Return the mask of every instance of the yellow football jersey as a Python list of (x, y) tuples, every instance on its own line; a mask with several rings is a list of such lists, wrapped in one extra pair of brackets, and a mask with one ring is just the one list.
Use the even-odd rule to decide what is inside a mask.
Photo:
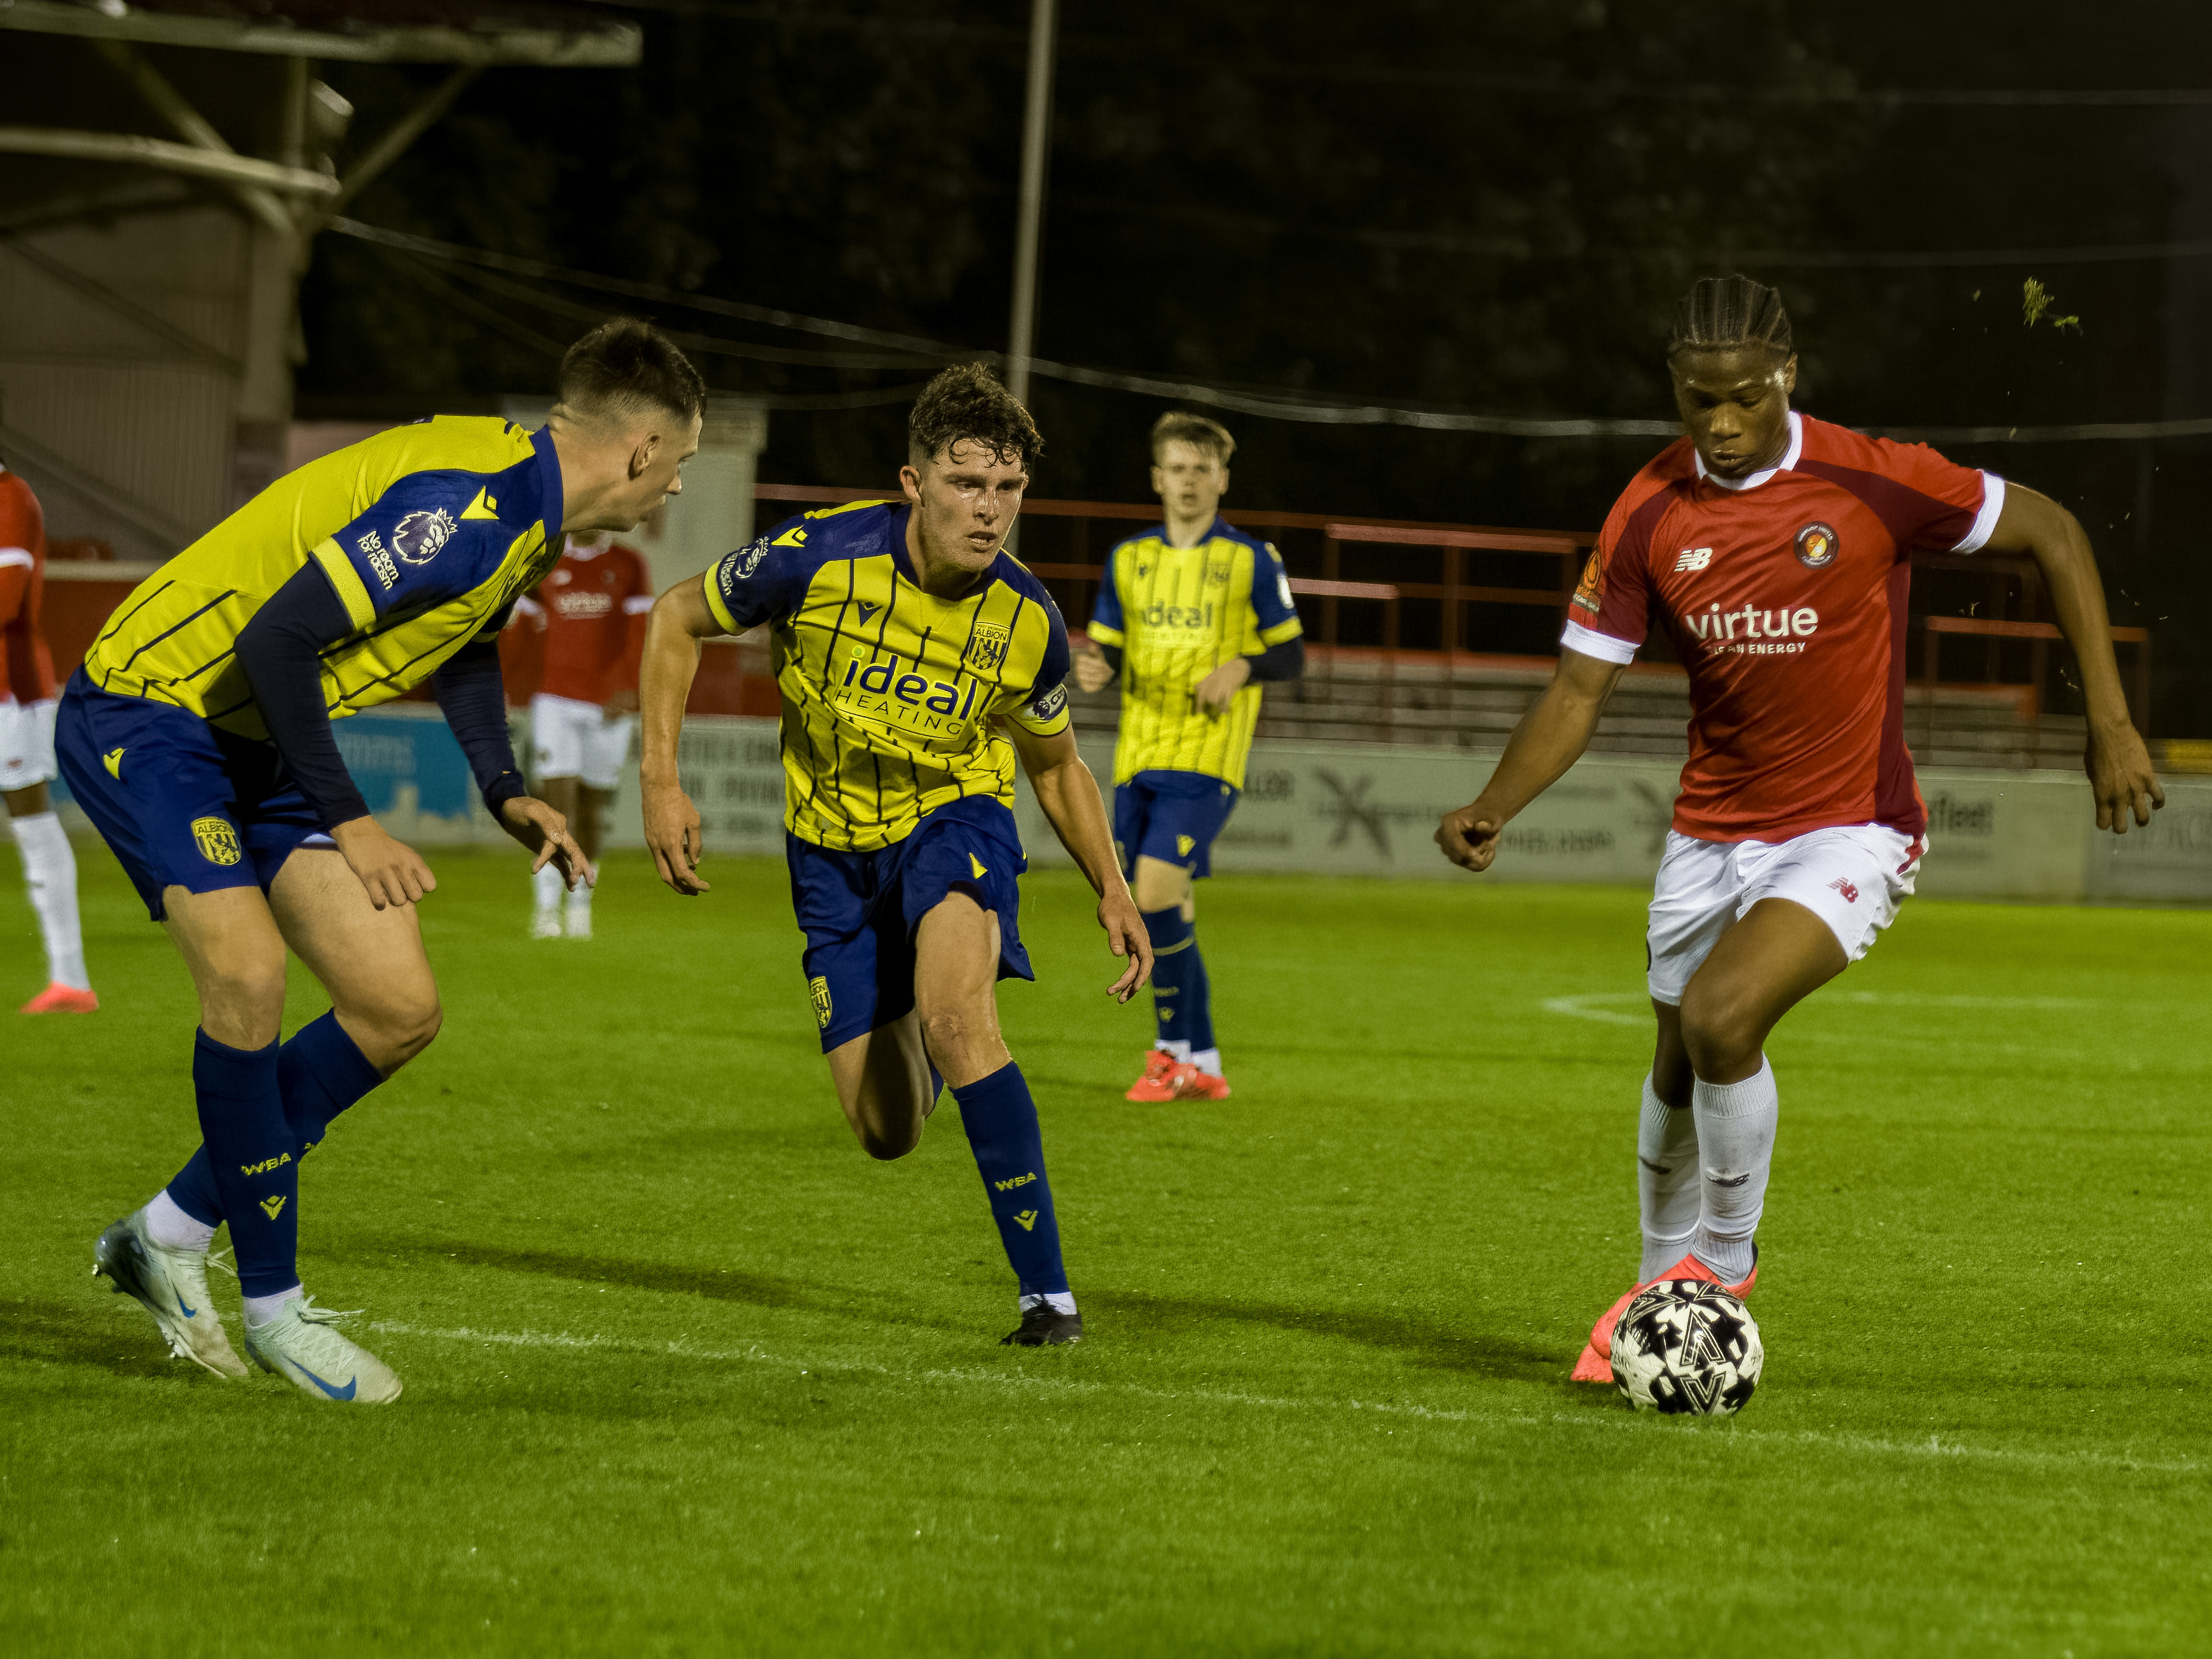
[(548, 433), (530, 434), (496, 417), (434, 417), (374, 435), (287, 474), (146, 579), (118, 609), (84, 659), (88, 678), (102, 690), (181, 706), (227, 730), (259, 739), (269, 735), (234, 649), (240, 630), (284, 582), (312, 559), (343, 604), (356, 630), (324, 650), (322, 681), (328, 713), (335, 719), (390, 700), (426, 681), (457, 649), (495, 624), (512, 600), (538, 582), (560, 556), (563, 495), (560, 468)]
[(1217, 519), (1198, 546), (1169, 547), (1164, 526), (1121, 543), (1111, 552), (1088, 633), (1094, 641), (1122, 648), (1121, 708), (1115, 765), (1117, 785), (1146, 770), (1200, 773), (1242, 788), (1262, 696), (1261, 684), (1248, 682), (1223, 715), (1202, 714), (1194, 703), (1195, 687), (1217, 667), (1235, 656), (1255, 654), (1302, 634), (1285, 573), (1275, 548)]
[(958, 599), (940, 599), (917, 586), (905, 545), (909, 508), (902, 502), (862, 501), (794, 518), (724, 558), (704, 574), (704, 594), (715, 619), (732, 634), (769, 624), (781, 699), (787, 830), (800, 839), (835, 851), (871, 852), (902, 841), (937, 806), (978, 795), (1013, 805), (1016, 755), (995, 721), (1008, 719), (1043, 737), (1068, 726), (1065, 685), (1069, 658), (1065, 623), (1041, 581), (1004, 552)]

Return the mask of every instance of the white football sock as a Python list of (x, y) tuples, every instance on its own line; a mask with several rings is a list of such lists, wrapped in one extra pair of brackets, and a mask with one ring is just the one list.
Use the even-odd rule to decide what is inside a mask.
[(1076, 1303), (1072, 1292), (1025, 1294), (1019, 1297), (1019, 1310), (1024, 1314), (1039, 1306), (1048, 1306), (1054, 1311), (1065, 1315), (1073, 1315), (1078, 1311)]
[(41, 927), (51, 981), (77, 990), (90, 990), (82, 947), (76, 887), (76, 869), (73, 853), (57, 812), (49, 812), (10, 819), (23, 863), (27, 888)]
[(1771, 1067), (1762, 1056), (1760, 1070), (1751, 1078), (1729, 1085), (1694, 1084), (1693, 1109), (1702, 1176), (1701, 1211), (1692, 1248), (1699, 1260), (1727, 1283), (1738, 1283), (1750, 1274), (1754, 1261), (1753, 1239), (1762, 1215), (1778, 1115), (1778, 1095)]
[(286, 1291), (269, 1297), (249, 1297), (242, 1298), (242, 1308), (246, 1324), (254, 1327), (264, 1325), (277, 1317), (286, 1303), (300, 1298), (303, 1293), (303, 1285), (296, 1285)]
[(1190, 1051), (1187, 1062), (1194, 1066), (1201, 1073), (1217, 1078), (1223, 1075), (1219, 1050), (1216, 1048), (1200, 1051)]
[(577, 887), (566, 892), (567, 910), (570, 915), (590, 915), (594, 889), (590, 886), (580, 884)]
[(210, 1248), (216, 1228), (196, 1219), (179, 1207), (164, 1188), (142, 1210), (147, 1233), (155, 1243), (167, 1248), (204, 1251)]
[(1693, 1107), (1671, 1109), (1656, 1095), (1650, 1073), (1644, 1081), (1638, 1147), (1638, 1173), (1641, 1231), (1643, 1245), (1638, 1281), (1649, 1281), (1674, 1266), (1690, 1249), (1702, 1207), (1698, 1133)]
[(1191, 1049), (1189, 1042), (1186, 1040), (1156, 1041), (1155, 1048), (1165, 1053), (1179, 1063), (1190, 1061)]
[(544, 867), (536, 872), (532, 877), (536, 907), (541, 912), (551, 913), (559, 906), (563, 888), (562, 879), (557, 866), (550, 861)]

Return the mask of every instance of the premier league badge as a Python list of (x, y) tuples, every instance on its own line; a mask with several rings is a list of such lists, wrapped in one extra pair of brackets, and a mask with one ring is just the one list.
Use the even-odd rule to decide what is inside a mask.
[(1832, 526), (1816, 521), (1805, 526), (1798, 532), (1795, 540), (1796, 555), (1800, 562), (1810, 569), (1821, 569), (1833, 562), (1839, 550), (1838, 534)]
[(456, 531), (456, 521), (443, 507), (409, 513), (398, 520), (393, 530), (392, 547), (402, 560), (416, 566), (429, 562)]

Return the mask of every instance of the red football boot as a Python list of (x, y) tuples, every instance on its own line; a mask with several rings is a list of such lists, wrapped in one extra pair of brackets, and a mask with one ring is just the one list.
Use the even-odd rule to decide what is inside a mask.
[[(1610, 1359), (1610, 1342), (1616, 1324), (1632, 1301), (1651, 1284), (1665, 1280), (1696, 1279), (1721, 1285), (1717, 1276), (1689, 1253), (1672, 1267), (1655, 1279), (1638, 1284), (1614, 1303), (1593, 1326), (1589, 1341), (1571, 1373), (1572, 1381), (1607, 1384), (1613, 1381)], [(1745, 1279), (1735, 1285), (1722, 1285), (1723, 1291), (1740, 1298), (1750, 1293), (1759, 1274), (1755, 1259), (1753, 1268)]]
[(1146, 1054), (1145, 1074), (1125, 1093), (1125, 1099), (1133, 1102), (1156, 1103), (1169, 1102), (1177, 1097), (1169, 1080), (1182, 1062), (1166, 1051), (1156, 1048)]
[(88, 989), (80, 990), (54, 981), (36, 997), (21, 1006), (19, 1012), (25, 1014), (65, 1012), (84, 1013), (96, 1011), (100, 1006), (96, 995)]
[(1224, 1077), (1204, 1072), (1194, 1064), (1183, 1063), (1176, 1067), (1168, 1079), (1176, 1099), (1200, 1099), (1217, 1101), (1228, 1098), (1231, 1091)]

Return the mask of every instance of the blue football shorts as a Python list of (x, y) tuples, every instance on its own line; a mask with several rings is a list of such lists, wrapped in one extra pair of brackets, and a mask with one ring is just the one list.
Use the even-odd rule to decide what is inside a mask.
[(79, 668), (64, 688), (56, 720), (55, 746), (59, 769), (72, 794), (120, 862), (155, 921), (164, 920), (163, 892), (174, 885), (196, 894), (257, 884), (265, 892), (292, 852), (304, 844), (332, 845), (319, 816), (285, 774), (274, 745), (222, 732), (188, 709), (98, 690)]
[(963, 893), (998, 916), (1001, 938), (998, 978), (1035, 979), (1018, 933), (1018, 878), (1026, 869), (1013, 814), (997, 800), (971, 797), (934, 810), (906, 838), (890, 847), (866, 854), (830, 850), (787, 834), (787, 855), (797, 921), (806, 939), (803, 962), (824, 1052), (902, 1018), (915, 1008), (915, 936), (922, 919), (951, 893)]
[(1135, 860), (1141, 854), (1178, 866), (1195, 878), (1210, 876), (1210, 848), (1232, 812), (1242, 792), (1221, 779), (1198, 773), (1146, 769), (1115, 788), (1114, 837), (1125, 877), (1133, 878)]

